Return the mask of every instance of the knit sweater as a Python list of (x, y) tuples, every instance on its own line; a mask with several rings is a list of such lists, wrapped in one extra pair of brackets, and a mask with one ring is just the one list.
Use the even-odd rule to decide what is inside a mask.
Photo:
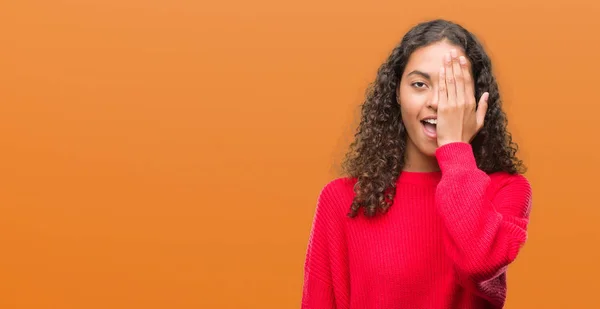
[(325, 185), (320, 192), (310, 234), (304, 267), (304, 280), (301, 308), (306, 309), (393, 309), (503, 308), (506, 297), (506, 270), (526, 241), (532, 195), (530, 184), (523, 175), (500, 172), (488, 174), (477, 168), (471, 144), (456, 142), (438, 147), (435, 154), (440, 168), (440, 172), (401, 172), (396, 185), (397, 191), (392, 205), (387, 213), (368, 218), (360, 212), (356, 218), (346, 216), (354, 196), (353, 188), (357, 179), (346, 177), (334, 179)]

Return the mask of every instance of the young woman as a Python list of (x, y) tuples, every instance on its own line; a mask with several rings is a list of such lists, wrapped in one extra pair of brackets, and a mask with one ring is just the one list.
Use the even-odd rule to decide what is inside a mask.
[(362, 107), (361, 121), (344, 166), (348, 175), (331, 181), (320, 191), (305, 260), (302, 308), (329, 309), (412, 308), (416, 309), (451, 308), (502, 308), (506, 297), (506, 270), (526, 241), (532, 194), (529, 182), (523, 175), (525, 168), (515, 156), (517, 148), (506, 128), (507, 122), (489, 57), (476, 37), (459, 25), (445, 20), (434, 20), (416, 25), (403, 38), (380, 69)]

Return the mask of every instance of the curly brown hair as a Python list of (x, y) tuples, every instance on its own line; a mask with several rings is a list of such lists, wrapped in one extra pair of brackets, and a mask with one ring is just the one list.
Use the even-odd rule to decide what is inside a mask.
[(410, 56), (416, 49), (445, 40), (452, 44), (462, 48), (472, 65), (472, 73), (475, 83), (475, 95), (477, 99), (485, 92), (489, 92), (488, 105), (483, 127), (473, 139), (471, 143), (478, 168), (487, 173), (502, 171), (512, 174), (526, 172), (526, 166), (515, 156), (518, 147), (507, 130), (507, 119), (503, 110), (497, 82), (492, 72), (492, 64), (482, 45), (474, 35), (461, 26), (451, 21), (438, 19), (418, 24), (408, 31), (378, 70), (375, 81), (368, 86), (365, 100), (361, 106), (361, 115), (360, 122), (342, 166), (344, 173), (357, 180), (354, 190), (356, 194), (350, 208), (348, 216), (355, 217), (362, 206), (367, 217), (375, 216), (378, 212), (385, 213), (391, 206), (396, 194), (396, 182), (404, 166), (407, 132), (401, 117), (397, 91), (400, 80)]

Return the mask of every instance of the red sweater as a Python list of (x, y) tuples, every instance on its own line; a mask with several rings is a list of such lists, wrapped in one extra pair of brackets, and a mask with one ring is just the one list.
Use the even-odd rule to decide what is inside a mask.
[(526, 239), (532, 195), (530, 184), (524, 176), (501, 172), (488, 174), (478, 169), (470, 144), (457, 142), (438, 147), (436, 154), (441, 172), (402, 172), (397, 181), (397, 193), (392, 206), (386, 214), (368, 218), (361, 214), (354, 218), (346, 217), (354, 195), (353, 190), (354, 178), (338, 178), (328, 183), (320, 193), (310, 235), (304, 270), (302, 309), (393, 309), (503, 308), (506, 296), (506, 268), (514, 260)]

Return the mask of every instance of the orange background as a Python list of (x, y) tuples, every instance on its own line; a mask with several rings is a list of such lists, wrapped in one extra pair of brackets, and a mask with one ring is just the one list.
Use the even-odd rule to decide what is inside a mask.
[(304, 254), (317, 196), (324, 183), (337, 176), (337, 168), (357, 122), (358, 106), (379, 65), (410, 26), (422, 20), (439, 17), (455, 20), (480, 36), (493, 59), (509, 119), (509, 127), (519, 145), (534, 191), (534, 206), (528, 243), (510, 269), (507, 308), (598, 308), (600, 220), (598, 196), (598, 95), (599, 2), (570, 1), (563, 5), (545, 1), (506, 1), (498, 8), (481, 1), (376, 1), (221, 1), (62, 0), (56, 1), (19, 0), (0, 3), (0, 296), (0, 308), (299, 308)]

